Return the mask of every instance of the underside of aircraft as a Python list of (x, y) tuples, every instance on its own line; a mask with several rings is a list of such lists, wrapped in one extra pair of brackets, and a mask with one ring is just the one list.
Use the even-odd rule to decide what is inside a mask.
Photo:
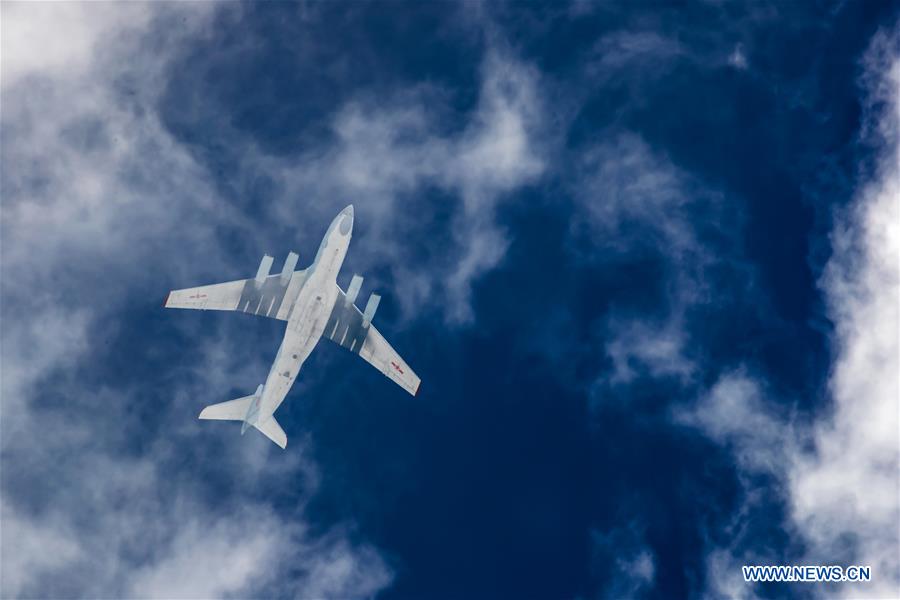
[(164, 302), (166, 308), (230, 311), (247, 313), (288, 322), (285, 335), (266, 381), (251, 395), (208, 406), (198, 416), (202, 419), (243, 421), (242, 435), (251, 425), (283, 449), (288, 439), (273, 415), (286, 396), (302, 365), (320, 339), (324, 337), (362, 358), (413, 396), (418, 392), (421, 380), (372, 324), (380, 299), (379, 295), (372, 293), (362, 311), (355, 304), (364, 278), (354, 275), (346, 291), (337, 286), (336, 279), (352, 236), (354, 212), (352, 205), (341, 211), (328, 229), (313, 263), (307, 269), (295, 270), (299, 256), (293, 252), (289, 253), (280, 273), (270, 274), (273, 257), (264, 255), (255, 277), (171, 291)]

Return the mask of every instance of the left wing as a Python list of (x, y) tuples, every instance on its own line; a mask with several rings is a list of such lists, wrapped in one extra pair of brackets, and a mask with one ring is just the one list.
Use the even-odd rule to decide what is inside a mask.
[(363, 313), (353, 303), (358, 292), (362, 279), (355, 276), (349, 288), (349, 296), (338, 286), (338, 296), (326, 327), (323, 336), (348, 349), (353, 353), (358, 355), (412, 395), (416, 395), (420, 385), (420, 379), (370, 322), (381, 298), (373, 293)]
[(290, 253), (280, 274), (269, 275), (273, 257), (264, 256), (255, 278), (245, 279), (171, 291), (164, 302), (164, 307), (187, 309), (236, 311), (288, 321), (290, 310), (305, 279), (306, 270), (294, 271), (297, 260), (296, 253)]

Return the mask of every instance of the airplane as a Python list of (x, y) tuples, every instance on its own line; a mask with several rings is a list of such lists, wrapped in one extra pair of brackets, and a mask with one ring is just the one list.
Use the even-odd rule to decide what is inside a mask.
[(170, 291), (163, 305), (168, 308), (235, 311), (287, 321), (286, 331), (266, 381), (251, 395), (208, 406), (200, 412), (199, 419), (242, 421), (241, 435), (252, 425), (282, 449), (286, 448), (287, 436), (273, 415), (284, 400), (305, 361), (322, 337), (329, 339), (365, 360), (409, 393), (416, 396), (421, 380), (371, 323), (381, 299), (378, 294), (371, 294), (362, 312), (354, 304), (364, 278), (354, 274), (347, 290), (341, 290), (336, 281), (352, 236), (354, 210), (351, 204), (338, 214), (329, 226), (312, 264), (304, 270), (295, 270), (299, 255), (290, 251), (280, 274), (270, 274), (273, 257), (265, 254), (254, 278)]

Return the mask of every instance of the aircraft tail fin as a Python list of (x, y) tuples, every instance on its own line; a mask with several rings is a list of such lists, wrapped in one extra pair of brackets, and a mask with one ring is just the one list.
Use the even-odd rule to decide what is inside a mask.
[(254, 426), (274, 443), (283, 449), (286, 449), (287, 438), (285, 433), (273, 416), (262, 423), (255, 423)]
[(270, 417), (263, 422), (259, 422), (259, 410), (258, 401), (264, 389), (262, 384), (253, 395), (207, 406), (200, 412), (199, 419), (243, 421), (241, 435), (251, 426), (255, 427), (274, 443), (283, 449), (286, 448), (287, 440), (286, 435), (273, 416)]

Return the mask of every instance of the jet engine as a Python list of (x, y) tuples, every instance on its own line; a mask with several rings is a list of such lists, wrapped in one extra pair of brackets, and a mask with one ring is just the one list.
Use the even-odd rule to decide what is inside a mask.
[(377, 310), (381, 298), (379, 294), (372, 293), (370, 296), (363, 314), (363, 326), (368, 328)]
[(255, 286), (257, 289), (261, 288), (269, 275), (274, 258), (266, 254), (265, 254), (260, 263), (255, 279)]

